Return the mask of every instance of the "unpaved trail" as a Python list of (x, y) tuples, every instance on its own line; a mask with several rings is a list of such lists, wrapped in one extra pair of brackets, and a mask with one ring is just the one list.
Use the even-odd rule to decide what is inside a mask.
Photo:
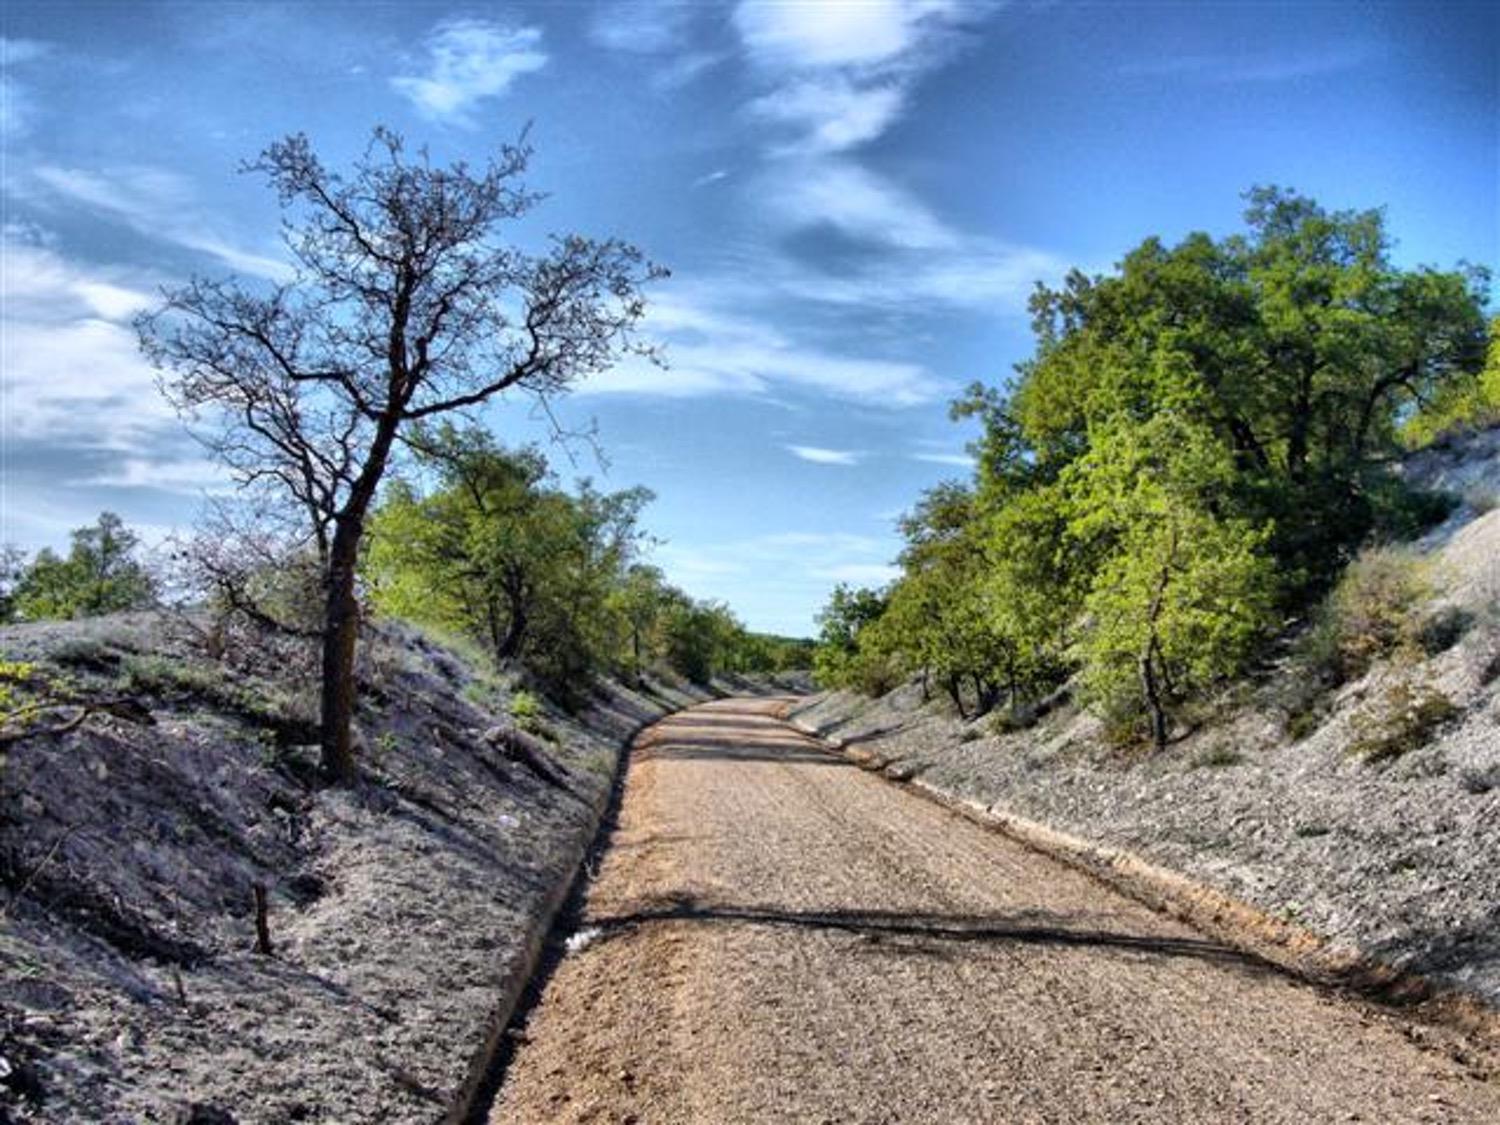
[(613, 841), (587, 899), (585, 925), (598, 933), (561, 961), (531, 1016), (493, 1111), (494, 1123), (607, 1122), (1168, 1122), (1500, 1122), (1500, 1082), (1486, 1079), (1447, 1036), (1298, 981), (1209, 940), (979, 826), (845, 763), (777, 719), (778, 701), (730, 700), (693, 708), (650, 729), (637, 744)]

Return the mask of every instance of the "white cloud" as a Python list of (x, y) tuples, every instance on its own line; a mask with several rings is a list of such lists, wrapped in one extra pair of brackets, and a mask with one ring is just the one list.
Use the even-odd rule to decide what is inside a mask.
[(815, 608), (824, 603), (833, 584), (843, 581), (861, 585), (883, 585), (898, 575), (890, 560), (901, 547), (894, 534), (876, 537), (839, 531), (792, 531), (763, 534), (736, 540), (686, 544), (670, 543), (657, 547), (654, 559), (665, 571), (669, 580), (699, 597), (733, 597), (733, 605), (755, 627), (793, 635), (808, 634)]
[(985, 239), (975, 239), (972, 248), (943, 252), (890, 253), (846, 275), (834, 277), (790, 268), (778, 280), (784, 291), (801, 299), (839, 305), (883, 305), (894, 309), (909, 308), (914, 301), (960, 308), (983, 308), (999, 314), (1025, 315), (1027, 299), (1037, 281), (1055, 283), (1065, 275), (1069, 264), (1051, 253)]
[(134, 331), (125, 323), (131, 315), (153, 303), (151, 297), (121, 282), (119, 271), (85, 268), (69, 262), (49, 248), (20, 240), (7, 228), (0, 250), (0, 393), (4, 398), (4, 439), (89, 438), (92, 444), (124, 448), (138, 445), (166, 426), (175, 426), (175, 416), (156, 391), (154, 372), (139, 354)]
[(73, 485), (118, 488), (149, 488), (200, 496), (206, 491), (224, 493), (233, 491), (233, 484), (223, 464), (202, 458), (186, 458), (167, 460), (140, 456), (123, 458), (106, 473), (67, 483)]
[[(941, 398), (952, 390), (920, 365), (902, 361), (844, 355), (802, 345), (773, 324), (748, 315), (719, 312), (715, 300), (695, 301), (680, 296), (652, 303), (644, 328), (665, 345), (666, 369), (636, 357), (588, 381), (577, 390), (583, 394), (633, 393), (680, 397), (714, 394), (764, 395), (776, 386), (817, 391), (836, 399), (887, 407), (909, 407)], [(733, 301), (739, 290), (729, 289), (723, 299)]]
[(727, 170), (723, 169), (717, 169), (699, 177), (692, 182), (691, 186), (694, 188), (699, 188), (719, 182), (727, 178), (729, 174)]
[(858, 464), (863, 455), (860, 451), (840, 450), (821, 447), (798, 445), (787, 445), (786, 449), (796, 457), (802, 460), (816, 464), (844, 466), (853, 466)]
[(927, 31), (953, 18), (959, 5), (938, 0), (863, 0), (859, 2), (788, 3), (777, 0), (745, 0), (734, 10), (734, 25), (752, 59), (764, 66), (800, 68), (879, 64), (892, 61), (915, 47)]
[(95, 213), (124, 222), (128, 227), (147, 237), (160, 238), (214, 258), (237, 271), (274, 280), (286, 280), (292, 272), (285, 260), (245, 249), (215, 228), (219, 225), (199, 205), (191, 182), (174, 172), (155, 167), (136, 165), (112, 168), (100, 172), (43, 165), (33, 169), (29, 178), (11, 183), (6, 187), (31, 201), (54, 206), (59, 199), (81, 205)]
[(916, 198), (891, 181), (849, 160), (812, 160), (793, 167), (781, 166), (770, 169), (762, 181), (762, 190), (780, 223), (794, 229), (827, 224), (854, 238), (915, 250), (953, 249), (960, 243), (959, 235)]
[(765, 121), (794, 126), (799, 137), (778, 150), (786, 154), (827, 153), (843, 151), (878, 137), (900, 115), (906, 100), (906, 89), (892, 80), (863, 85), (857, 84), (846, 75), (836, 73), (792, 82), (752, 101), (748, 108), (752, 116)]
[(397, 77), (390, 84), (413, 103), (424, 117), (462, 125), (472, 124), (471, 110), (481, 101), (503, 95), (517, 77), (540, 70), (549, 59), (541, 47), (542, 31), (533, 27), (512, 28), (492, 21), (476, 19), (453, 19), (438, 24), (424, 42), (429, 57), (426, 75)]
[(751, 102), (748, 110), (756, 118), (793, 131), (793, 140), (774, 146), (772, 155), (846, 151), (877, 138), (903, 114), (917, 79), (945, 58), (961, 27), (986, 13), (985, 7), (937, 0), (864, 0), (858, 3), (788, 3), (745, 0), (735, 9), (734, 22), (747, 58), (772, 88)]

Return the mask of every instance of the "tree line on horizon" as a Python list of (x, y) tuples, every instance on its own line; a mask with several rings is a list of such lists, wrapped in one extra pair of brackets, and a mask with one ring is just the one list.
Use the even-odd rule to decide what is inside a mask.
[(1004, 707), (1006, 722), (1023, 722), (1065, 687), (1096, 708), (1116, 737), (1166, 744), (1185, 709), (1251, 666), (1267, 640), (1289, 619), (1305, 618), (1363, 544), (1409, 537), (1447, 512), (1449, 500), (1411, 489), (1391, 467), (1402, 452), (1465, 427), (1500, 423), (1500, 319), (1486, 323), (1488, 273), (1479, 268), (1398, 268), (1381, 211), (1330, 211), (1292, 190), (1264, 187), (1247, 192), (1246, 231), (1221, 239), (1195, 232), (1173, 247), (1149, 237), (1106, 276), (1072, 272), (1057, 289), (1038, 285), (1030, 303), (1036, 348), (1004, 388), (973, 384), (951, 413), (982, 425), (972, 480), (944, 483), (924, 493), (902, 522), (901, 576), (883, 590), (838, 588), (820, 614), (819, 682), (879, 694), (912, 675), (968, 718)]

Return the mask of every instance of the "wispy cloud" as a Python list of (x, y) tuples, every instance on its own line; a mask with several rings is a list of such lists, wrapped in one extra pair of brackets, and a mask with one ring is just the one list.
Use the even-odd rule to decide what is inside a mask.
[(822, 447), (798, 445), (787, 445), (786, 449), (797, 458), (815, 464), (845, 466), (853, 466), (859, 463), (863, 455), (858, 451), (832, 449)]
[(11, 141), (19, 140), (30, 132), (35, 111), (33, 99), (29, 90), (14, 74), (14, 68), (30, 63), (47, 55), (50, 51), (50, 45), (37, 40), (0, 37), (0, 139)]
[(675, 0), (623, 0), (600, 6), (589, 28), (590, 38), (599, 45), (608, 49), (638, 54), (659, 54), (684, 46), (688, 27), (696, 14), (694, 6)]
[(787, 3), (776, 0), (744, 0), (735, 9), (733, 22), (753, 60), (763, 65), (797, 69), (837, 66), (871, 66), (895, 61), (918, 47), (929, 34), (950, 26), (960, 14), (959, 4), (933, 0), (864, 0), (860, 3)]
[(790, 168), (781, 165), (767, 172), (762, 181), (774, 217), (784, 226), (793, 229), (822, 225), (830, 226), (853, 238), (917, 250), (953, 249), (959, 245), (959, 236), (919, 200), (889, 180), (850, 160), (813, 160)]
[[(665, 344), (667, 367), (660, 367), (642, 359), (632, 359), (588, 381), (578, 389), (581, 394), (627, 393), (682, 397), (716, 394), (765, 395), (777, 388), (799, 388), (842, 400), (889, 408), (910, 407), (942, 398), (952, 389), (917, 363), (848, 355), (799, 343), (768, 319), (720, 311), (712, 297), (706, 301), (681, 296), (652, 303), (645, 328)], [(724, 299), (732, 299), (735, 290), (728, 290)]]
[(540, 70), (549, 59), (541, 48), (542, 32), (536, 27), (511, 27), (492, 21), (477, 19), (452, 19), (438, 24), (426, 39), (427, 69), (423, 75), (392, 77), (391, 86), (410, 100), (420, 113), (432, 120), (461, 125), (473, 125), (472, 111), (482, 101), (504, 95), (517, 77)]
[(1275, 83), (1340, 74), (1357, 68), (1377, 59), (1382, 52), (1372, 44), (1347, 44), (1323, 49), (1270, 53), (1210, 53), (1175, 55), (1131, 62), (1119, 68), (1119, 73), (1128, 77), (1161, 77), (1182, 76), (1215, 83)]
[(787, 294), (822, 304), (897, 306), (919, 301), (954, 307), (1009, 308), (1020, 314), (1034, 282), (1061, 277), (1067, 265), (1048, 252), (957, 229), (902, 182), (862, 161), (857, 150), (882, 135), (907, 112), (921, 78), (953, 57), (996, 6), (931, 0), (877, 0), (845, 4), (747, 2), (738, 5), (733, 19), (748, 62), (766, 88), (745, 106), (748, 117), (773, 131), (764, 170), (749, 179), (745, 190), (773, 231), (789, 239), (809, 233), (832, 232), (858, 250), (820, 270), (792, 260), (774, 261), (758, 275)]
[(38, 205), (54, 207), (63, 202), (82, 206), (96, 214), (119, 221), (143, 236), (162, 239), (214, 258), (237, 271), (281, 281), (290, 276), (290, 267), (284, 260), (243, 248), (218, 230), (219, 225), (199, 204), (192, 184), (182, 176), (158, 167), (135, 165), (94, 171), (43, 165), (32, 170), (30, 176), (7, 183), (7, 189)]
[(30, 544), (61, 539), (63, 529), (85, 522), (102, 508), (118, 506), (120, 490), (130, 490), (139, 511), (181, 512), (181, 496), (227, 487), (225, 474), (207, 461), (156, 388), (156, 374), (140, 354), (129, 317), (156, 301), (145, 289), (160, 279), (148, 269), (87, 264), (68, 258), (38, 229), (9, 225), (0, 236), (0, 456), (5, 537)]
[(791, 155), (841, 152), (879, 137), (898, 117), (906, 104), (904, 87), (893, 81), (878, 81), (872, 84), (858, 84), (850, 76), (837, 73), (793, 81), (753, 100), (747, 109), (758, 120), (792, 126), (796, 138), (779, 146), (777, 152)]
[(126, 281), (122, 271), (75, 265), (17, 228), (6, 228), (0, 246), (0, 388), (5, 398), (5, 438), (68, 439), (91, 433), (95, 442), (128, 449), (176, 418), (155, 390), (154, 374), (139, 354), (129, 317), (154, 302), (150, 296)]
[(923, 73), (942, 63), (969, 24), (986, 13), (983, 7), (932, 0), (866, 0), (860, 3), (785, 3), (745, 0), (736, 7), (733, 21), (747, 59), (770, 88), (747, 107), (753, 117), (791, 132), (773, 147), (773, 152), (802, 154), (839, 152), (855, 148), (880, 136), (905, 113), (912, 89)]
[(601, 6), (590, 26), (588, 35), (597, 46), (650, 60), (655, 69), (648, 80), (658, 92), (670, 92), (685, 86), (728, 58), (725, 51), (704, 49), (694, 45), (694, 27), (707, 10), (705, 6), (673, 0), (625, 0)]
[(653, 87), (659, 92), (670, 92), (687, 85), (727, 60), (731, 56), (725, 51), (688, 51), (670, 58), (653, 73), (650, 80)]
[(717, 169), (698, 177), (692, 182), (691, 186), (696, 189), (710, 185), (721, 181), (727, 178), (729, 174), (727, 170), (723, 169)]

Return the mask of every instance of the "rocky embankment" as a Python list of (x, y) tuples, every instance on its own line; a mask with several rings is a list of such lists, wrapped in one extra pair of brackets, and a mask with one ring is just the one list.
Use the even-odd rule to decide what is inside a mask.
[[(1225, 696), (1213, 718), (1160, 754), (1110, 747), (1093, 717), (1066, 705), (1024, 731), (1001, 732), (990, 720), (962, 723), (939, 701), (924, 702), (915, 683), (874, 701), (842, 692), (811, 701), (792, 714), (799, 723), (844, 745), (873, 767), (1004, 819), (1020, 819), (1179, 873), (1321, 937), (1342, 959), (1371, 958), (1500, 1007), (1500, 506), (1500, 429), (1410, 459), (1405, 469), (1414, 479), (1465, 497), (1451, 518), (1416, 546), (1434, 564), (1435, 596), (1423, 612), (1454, 624), (1441, 652), (1397, 654), (1331, 692), (1312, 712), (1288, 710), (1287, 700), (1306, 701), (1290, 659)], [(1416, 709), (1440, 699), (1429, 728), (1407, 726)], [(1369, 753), (1372, 737), (1385, 751)]]
[[(3, 660), (34, 664), (22, 697), (40, 689), (109, 703), (69, 730), (9, 743), (0, 775), (0, 1121), (97, 1122), (429, 1122), (456, 1113), (482, 1076), (492, 1044), (606, 806), (622, 745), (642, 725), (709, 694), (683, 684), (603, 685), (570, 715), (543, 701), (523, 701), (453, 652), (400, 627), (383, 626), (365, 647), (360, 671), (362, 784), (346, 791), (317, 783), (311, 691), (316, 679), (298, 646), (225, 641), (189, 618), (137, 615), (76, 623), (8, 627), (0, 633)], [(258, 950), (257, 899), (263, 894), (269, 953)]]

